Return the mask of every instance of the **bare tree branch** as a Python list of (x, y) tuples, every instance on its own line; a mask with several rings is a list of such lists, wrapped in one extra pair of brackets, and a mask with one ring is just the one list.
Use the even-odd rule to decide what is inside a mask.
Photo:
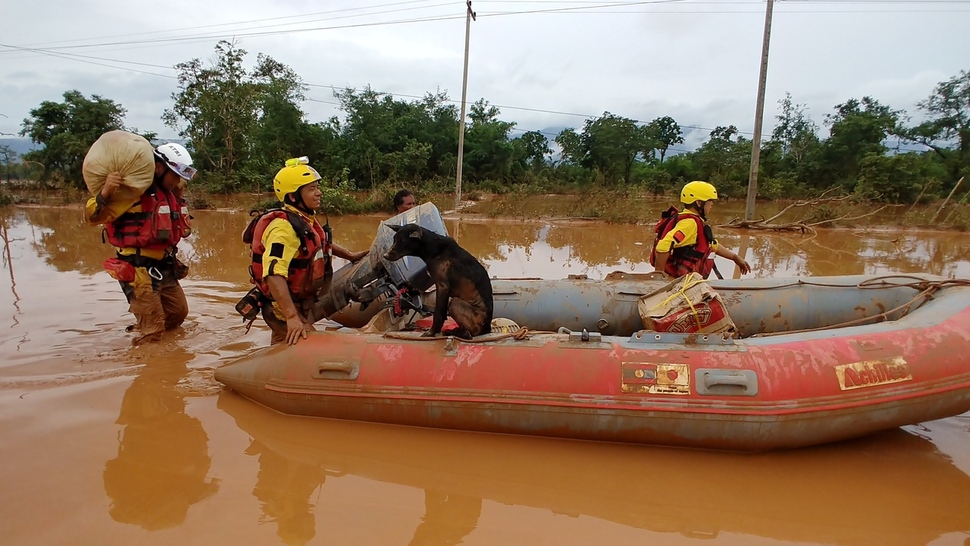
[(893, 206), (903, 206), (901, 205), (885, 205), (867, 213), (862, 215), (851, 217), (844, 215), (840, 217), (819, 221), (807, 225), (812, 226), (816, 226), (830, 222), (834, 222), (842, 220), (851, 221), (871, 216), (877, 213), (886, 208)]
[(826, 197), (838, 188), (830, 188), (822, 193), (817, 197), (804, 201), (797, 201), (786, 206), (782, 210), (770, 217), (750, 221), (736, 218), (721, 227), (744, 229), (750, 229), (799, 232), (804, 234), (817, 235), (814, 226), (840, 221), (852, 221), (871, 216), (888, 207), (897, 205), (886, 205), (862, 215), (852, 217), (845, 215), (839, 217), (812, 222), (811, 219), (785, 223), (776, 223), (774, 222), (795, 208), (810, 207), (814, 208), (824, 204), (842, 202), (851, 199), (852, 195), (846, 195)]

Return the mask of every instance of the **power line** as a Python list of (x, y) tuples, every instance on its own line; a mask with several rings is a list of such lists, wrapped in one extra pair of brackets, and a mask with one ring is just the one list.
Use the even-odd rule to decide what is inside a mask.
[(107, 42), (91, 44), (81, 44), (73, 46), (61, 46), (45, 48), (46, 50), (79, 49), (83, 48), (167, 43), (186, 41), (210, 40), (232, 38), (242, 38), (261, 37), (285, 34), (372, 27), (443, 21), (463, 18), (463, 16), (428, 16), (430, 17), (391, 21), (332, 26), (243, 33), (216, 34), (152, 39), (117, 42)]
[[(0, 51), (0, 54), (15, 51), (26, 52), (166, 78), (175, 78), (171, 76), (94, 62), (94, 60), (170, 69), (160, 65), (103, 58), (58, 50), (100, 47), (110, 48), (118, 46), (149, 47), (157, 43), (180, 42), (185, 43), (207, 41), (229, 35), (192, 35), (148, 40), (140, 40), (64, 46), (44, 49), (0, 44), (12, 51)], [(579, 10), (599, 10), (604, 13), (619, 13), (601, 11), (611, 8), (668, 4), (688, 8), (694, 13), (713, 13), (692, 9), (696, 6), (709, 4), (720, 5), (761, 5), (761, 1), (746, 1), (692, 2), (684, 0), (655, 0), (635, 2), (610, 2), (550, 0), (516, 0), (512, 2), (500, 0), (480, 0), (481, 4), (515, 3), (520, 6), (526, 4), (547, 4), (568, 7), (488, 13), (481, 13), (482, 17), (537, 14), (575, 13)], [(154, 34), (286, 20), (381, 8), (401, 8), (369, 13), (362, 13), (332, 18), (337, 19), (434, 8), (452, 4), (432, 4), (423, 6), (401, 7), (406, 5), (427, 3), (432, 0), (413, 0), (375, 5), (230, 23), (222, 23), (147, 33)], [(286, 33), (344, 29), (442, 21), (460, 18), (464, 15), (440, 15), (400, 20), (284, 30), (255, 32), (231, 35), (235, 37), (259, 37)], [(864, 0), (787, 0), (786, 4), (859, 4), (912, 5), (916, 4), (959, 5), (970, 4), (970, 0)], [(497, 108), (595, 119), (599, 116), (594, 115), (494, 104)], [(681, 127), (703, 130), (711, 130), (697, 125), (681, 125)], [(274, 26), (285, 26), (308, 23), (304, 20)], [(146, 33), (118, 35), (113, 37), (145, 36)], [(306, 84), (313, 87), (335, 87), (331, 85)], [(401, 94), (383, 93), (404, 97), (422, 98)], [(315, 99), (306, 99), (313, 102), (332, 103)]]
[[(44, 55), (117, 69), (173, 79), (177, 77), (143, 71), (84, 60), (91, 59), (113, 62), (133, 64), (161, 68), (171, 68), (166, 66), (104, 58), (78, 54), (57, 53), (37, 48), (30, 48), (1, 44), (0, 46), (25, 50)], [(505, 110), (515, 110), (592, 119), (597, 119), (597, 115), (515, 106), (509, 105), (491, 104), (497, 108)], [(421, 96), (381, 91), (376, 91), (378, 94), (415, 99), (423, 99), (424, 95)], [(307, 87), (316, 87), (336, 90), (338, 86), (333, 85), (308, 83), (304, 82)], [(310, 98), (306, 101), (335, 105), (339, 105), (339, 103)], [(695, 125), (686, 125), (680, 124), (681, 127), (703, 130), (711, 130), (710, 128), (706, 128)], [(359, 92), (360, 88), (346, 87), (339, 87), (342, 89), (348, 89)], [(639, 119), (631, 119), (636, 123), (644, 123)], [(446, 99), (451, 103), (458, 103), (453, 99)]]
[[(479, 17), (493, 17), (540, 14), (582, 14), (597, 10), (604, 14), (649, 13), (738, 14), (760, 13), (760, 1), (750, 1), (692, 2), (688, 0), (648, 0), (636, 2), (572, 2), (556, 0), (555, 4), (583, 4), (572, 6), (529, 10), (482, 12)], [(376, 22), (254, 32), (233, 32), (218, 34), (200, 34), (143, 40), (119, 41), (46, 47), (51, 50), (198, 41), (215, 39), (271, 36), (286, 33), (309, 32), (444, 21), (463, 18), (463, 15), (437, 15), (415, 18)], [(140, 36), (237, 25), (247, 25), (279, 20), (303, 18), (320, 15), (425, 2), (430, 0), (412, 0), (408, 2), (400, 2), (364, 7), (228, 23), (224, 23), (158, 31), (117, 35), (100, 38), (105, 39), (115, 37)], [(845, 5), (849, 4), (920, 5), (932, 4), (943, 5), (969, 5), (969, 0), (785, 0), (789, 4), (830, 4)], [(288, 26), (324, 20), (335, 20), (345, 18), (377, 15), (422, 9), (450, 6), (453, 2), (414, 7), (306, 21), (306, 20), (269, 26)], [(689, 10), (663, 11), (601, 11), (610, 8), (640, 6), (644, 7), (661, 5), (679, 5)], [(708, 5), (752, 5), (756, 10), (745, 12), (718, 10), (695, 10), (693, 6)], [(832, 11), (790, 12), (791, 13), (874, 13), (871, 8), (861, 11), (836, 10)], [(916, 10), (923, 13), (961, 13), (969, 10)], [(545, 3), (541, 1), (514, 0), (515, 5)], [(483, 0), (483, 3), (507, 3), (500, 0)], [(892, 10), (888, 13), (911, 13), (915, 11)], [(78, 39), (53, 43), (69, 43), (88, 39)]]
[[(20, 46), (9, 45), (0, 43), (0, 47), (5, 47), (44, 55), (53, 56), (70, 60), (91, 59), (143, 66), (167, 69), (171, 69), (171, 66), (160, 65), (133, 61), (127, 61), (116, 59), (110, 59), (66, 52), (57, 53), (51, 52), (43, 49)], [(121, 67), (112, 67), (116, 69)]]
[[(95, 38), (87, 38), (27, 45), (64, 44), (92, 39), (105, 39), (168, 33), (224, 27), (228, 26), (260, 24), (268, 22), (290, 19), (301, 19), (297, 22), (287, 24), (302, 24), (308, 22), (305, 18), (314, 16), (384, 7), (388, 7), (427, 2), (431, 0), (411, 0), (407, 1), (352, 8), (348, 8), (305, 14), (258, 19), (243, 21), (186, 27), (157, 31), (112, 35)], [(402, 10), (388, 10), (379, 12), (354, 15), (353, 17), (368, 15), (381, 15)], [(422, 8), (408, 8), (411, 9), (424, 9), (442, 6), (450, 4), (436, 4)], [(318, 20), (329, 20), (325, 18)]]
[(52, 52), (38, 49), (13, 46), (0, 44), (0, 46), (26, 50), (28, 50), (42, 55), (89, 64), (139, 73), (149, 75), (174, 79), (174, 76), (159, 74), (135, 69), (127, 68), (86, 60), (84, 59), (95, 59), (108, 61), (134, 64), (164, 68), (171, 68), (162, 66), (149, 64), (101, 58), (76, 54)]

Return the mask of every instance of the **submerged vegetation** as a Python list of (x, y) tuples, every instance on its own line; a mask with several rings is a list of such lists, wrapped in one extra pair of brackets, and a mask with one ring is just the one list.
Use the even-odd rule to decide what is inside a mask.
[[(628, 223), (651, 226), (658, 220), (661, 211), (677, 203), (677, 195), (658, 196), (641, 188), (605, 189), (601, 188), (565, 189), (547, 193), (523, 186), (504, 193), (490, 193), (474, 190), (463, 194), (461, 216), (522, 221), (596, 221), (610, 223)], [(793, 207), (772, 223), (809, 225), (815, 228), (904, 227), (938, 230), (970, 231), (970, 204), (950, 204), (942, 208), (939, 203), (891, 206), (852, 198), (826, 203)], [(398, 186), (384, 185), (367, 191), (333, 192), (339, 197), (324, 203), (319, 212), (331, 215), (372, 214), (386, 217), (392, 214), (392, 197)], [(213, 194), (190, 190), (187, 196), (192, 210), (218, 209), (244, 212), (266, 208), (278, 202), (272, 193)], [(15, 205), (80, 206), (89, 196), (86, 191), (75, 189), (36, 189), (21, 187), (0, 195), (0, 199)], [(419, 202), (433, 202), (446, 216), (455, 212), (455, 195), (453, 189), (442, 185), (419, 185), (412, 188)], [(712, 214), (711, 221), (721, 228), (736, 227), (744, 215), (745, 202), (742, 198), (719, 201)], [(755, 220), (768, 219), (794, 204), (809, 203), (809, 200), (784, 200), (758, 201)]]

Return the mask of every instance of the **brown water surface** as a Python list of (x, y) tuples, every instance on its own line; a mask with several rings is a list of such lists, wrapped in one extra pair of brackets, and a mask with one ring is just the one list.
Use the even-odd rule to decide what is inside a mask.
[[(970, 543), (970, 414), (847, 442), (801, 450), (760, 454), (734, 454), (443, 431), (294, 417), (278, 414), (220, 389), (212, 374), (219, 365), (269, 343), (269, 331), (258, 323), (247, 333), (233, 306), (248, 288), (248, 251), (238, 239), (248, 217), (224, 212), (195, 212), (195, 234), (181, 246), (192, 271), (183, 284), (191, 309), (185, 325), (156, 345), (131, 349), (126, 326), (134, 323), (120, 290), (99, 265), (113, 253), (96, 229), (82, 226), (78, 209), (0, 209), (0, 233), (4, 240), (0, 298), (0, 461), (0, 544), (192, 545), (285, 544), (549, 544), (681, 544), (697, 541), (719, 544), (958, 545)], [(932, 231), (822, 231), (815, 237), (721, 231), (721, 243), (742, 250), (758, 276), (924, 273), (970, 279), (970, 235)], [(587, 223), (450, 222), (449, 231), (496, 276), (558, 278), (577, 273), (599, 278), (614, 270), (648, 271), (648, 228)], [(337, 242), (352, 249), (369, 247), (381, 217), (332, 218)], [(731, 277), (734, 264), (718, 259), (721, 272)]]

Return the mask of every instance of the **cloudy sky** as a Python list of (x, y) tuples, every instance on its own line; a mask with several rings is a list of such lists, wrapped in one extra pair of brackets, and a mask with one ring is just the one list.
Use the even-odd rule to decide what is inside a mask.
[[(331, 89), (370, 87), (408, 101), (439, 90), (460, 104), (465, 40), (465, 2), (460, 0), (289, 0), (193, 0), (140, 3), (127, 0), (6, 0), (0, 10), (0, 133), (18, 133), (23, 119), (44, 100), (59, 101), (69, 88), (115, 100), (127, 109), (126, 125), (171, 139), (177, 133), (159, 120), (176, 88), (174, 64), (197, 58), (208, 64), (220, 39), (237, 40), (251, 68), (260, 52), (294, 69), (311, 88), (303, 108), (312, 122), (340, 115)], [(517, 123), (517, 133), (540, 129), (551, 138), (563, 127), (581, 127), (584, 121), (608, 112), (644, 122), (670, 115), (692, 135), (683, 147), (697, 146), (716, 125), (734, 125), (750, 138), (752, 133), (767, 2), (756, 0), (661, 0), (634, 2), (591, 0), (473, 0), (477, 19), (471, 23), (467, 102), (483, 98), (501, 109), (501, 119)], [(970, 0), (775, 0), (772, 24), (765, 107), (765, 135), (772, 130), (778, 102), (788, 92), (819, 125), (838, 103), (867, 95), (920, 120), (916, 103), (930, 95), (937, 84), (970, 69)]]

